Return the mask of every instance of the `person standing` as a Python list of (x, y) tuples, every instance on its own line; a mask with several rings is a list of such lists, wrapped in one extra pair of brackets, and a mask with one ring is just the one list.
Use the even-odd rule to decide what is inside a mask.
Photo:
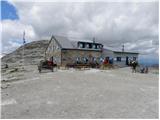
[(132, 64), (132, 73), (135, 72), (136, 74), (136, 68), (138, 64), (137, 63), (134, 59), (131, 64)]

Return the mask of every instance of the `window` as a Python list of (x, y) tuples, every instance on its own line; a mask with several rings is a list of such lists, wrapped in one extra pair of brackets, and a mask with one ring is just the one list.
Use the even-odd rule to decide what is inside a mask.
[(94, 49), (96, 49), (96, 45), (94, 43), (92, 47)]
[(100, 45), (99, 43), (96, 47), (97, 49), (101, 49), (102, 47), (101, 43)]
[(136, 60), (136, 57), (133, 57), (133, 60)]
[(96, 62), (97, 60), (96, 56), (95, 58), (94, 56), (93, 61)]
[(121, 61), (121, 57), (117, 57), (117, 61), (121, 62), (119, 61)]
[(99, 60), (100, 62), (101, 64), (104, 60), (103, 56), (102, 58), (101, 56)]
[(92, 48), (92, 44), (89, 44), (89, 48)]
[(79, 48), (83, 48), (83, 44), (81, 43), (79, 43)]
[(79, 64), (81, 60), (80, 61), (80, 57), (77, 57), (76, 59), (76, 63)]
[(105, 57), (106, 60), (109, 60), (109, 57)]
[(80, 58), (78, 57), (77, 56), (76, 61), (80, 61)]
[(87, 57), (82, 57), (81, 60), (82, 63), (87, 63), (88, 61)]
[(99, 48), (102, 49), (104, 47), (101, 45), (99, 45)]
[(89, 48), (89, 44), (86, 44), (85, 47), (88, 48)]
[(56, 45), (56, 49), (59, 49), (58, 45), (57, 47)]

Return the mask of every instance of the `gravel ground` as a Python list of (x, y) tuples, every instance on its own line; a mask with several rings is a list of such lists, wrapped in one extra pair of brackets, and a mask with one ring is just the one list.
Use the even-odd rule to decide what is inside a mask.
[[(72, 69), (68, 70), (59, 70), (53, 73), (49, 71), (39, 74), (37, 70), (36, 66), (32, 67), (26, 66), (23, 71), (16, 73), (20, 76), (16, 76), (17, 80), (6, 82), (2, 82), (1, 97), (2, 97), (1, 108), (1, 118), (158, 118), (158, 74), (148, 73), (149, 74), (131, 73), (130, 68), (123, 68), (111, 70), (98, 70), (94, 69), (86, 70), (76, 70)], [(2, 74), (2, 79), (7, 79), (8, 75)]]

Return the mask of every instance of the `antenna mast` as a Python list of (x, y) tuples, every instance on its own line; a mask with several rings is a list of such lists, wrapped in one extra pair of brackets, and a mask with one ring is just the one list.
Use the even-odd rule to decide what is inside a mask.
[(25, 65), (24, 61), (25, 63), (24, 58), (24, 46), (26, 42), (25, 39), (25, 30), (23, 33), (23, 51), (22, 58), (23, 64), (22, 62), (23, 65), (23, 69)]
[(93, 37), (93, 43), (95, 43), (95, 37)]
[(122, 52), (124, 52), (124, 43), (122, 46)]

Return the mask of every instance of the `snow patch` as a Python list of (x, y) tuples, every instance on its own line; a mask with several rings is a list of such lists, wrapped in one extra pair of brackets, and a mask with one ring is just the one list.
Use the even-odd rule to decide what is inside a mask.
[(112, 74), (108, 74), (108, 76), (112, 77), (116, 76)]
[(76, 70), (72, 69), (68, 69), (70, 70), (58, 70), (58, 72), (63, 72), (72, 73)]
[(145, 89), (141, 88), (139, 89), (143, 92), (147, 91)]
[(53, 104), (53, 102), (51, 101), (47, 101), (48, 106), (49, 105)]
[(1, 106), (9, 105), (13, 104), (17, 104), (16, 100), (14, 99), (7, 99), (9, 100), (2, 101)]
[(91, 69), (89, 70), (85, 70), (84, 73), (87, 74), (100, 72), (100, 70), (96, 69)]

